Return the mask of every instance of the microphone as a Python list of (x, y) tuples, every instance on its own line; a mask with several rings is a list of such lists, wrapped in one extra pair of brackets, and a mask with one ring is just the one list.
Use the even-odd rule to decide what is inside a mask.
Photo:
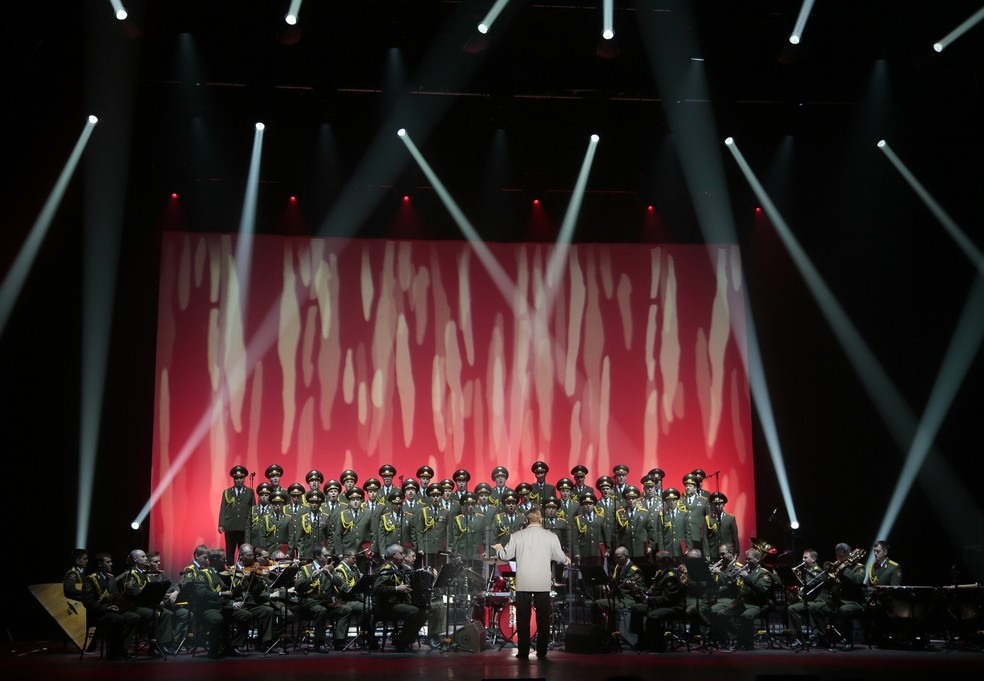
[(714, 477), (719, 475), (720, 471), (716, 471), (713, 473), (711, 473), (706, 476), (707, 477)]

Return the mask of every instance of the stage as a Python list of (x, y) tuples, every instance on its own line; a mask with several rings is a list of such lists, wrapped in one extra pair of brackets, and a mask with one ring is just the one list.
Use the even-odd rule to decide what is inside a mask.
[(247, 658), (214, 660), (184, 654), (165, 660), (139, 657), (126, 662), (108, 662), (91, 653), (80, 660), (76, 649), (65, 650), (61, 642), (34, 641), (4, 646), (2, 654), (3, 666), (13, 678), (100, 679), (106, 681), (138, 677), (143, 680), (180, 678), (184, 681), (269, 676), (285, 681), (313, 678), (346, 679), (390, 677), (408, 681), (502, 679), (539, 679), (571, 681), (625, 680), (668, 676), (674, 679), (770, 679), (916, 679), (931, 674), (952, 680), (980, 678), (981, 652), (947, 649), (940, 642), (930, 651), (889, 651), (860, 646), (849, 652), (814, 649), (800, 653), (787, 649), (760, 649), (744, 652), (681, 650), (662, 654), (638, 653), (627, 650), (604, 654), (579, 654), (566, 652), (561, 648), (551, 650), (545, 660), (517, 661), (512, 648), (489, 649), (479, 653), (433, 651), (425, 646), (411, 654), (355, 651), (318, 655), (295, 652), (285, 655), (250, 654)]

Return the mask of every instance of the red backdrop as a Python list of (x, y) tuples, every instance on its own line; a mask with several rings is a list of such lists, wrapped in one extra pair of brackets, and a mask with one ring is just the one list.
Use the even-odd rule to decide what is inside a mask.
[(721, 474), (704, 485), (727, 493), (744, 540), (754, 533), (754, 489), (742, 276), (737, 247), (577, 244), (562, 252), (563, 267), (552, 286), (546, 273), (555, 245), (487, 244), (505, 277), (494, 278), (469, 243), (255, 236), (249, 267), (238, 261), (236, 236), (169, 232), (164, 235), (160, 289), (150, 548), (162, 551), (172, 566), (185, 563), (197, 543), (221, 546), (216, 516), (220, 491), (230, 484), (229, 468), (242, 463), (261, 481), (269, 463), (282, 464), (284, 487), (318, 467), (329, 479), (352, 467), (364, 481), (386, 462), (395, 465), (400, 476), (413, 476), (419, 465), (430, 464), (442, 479), (461, 466), (472, 472), (472, 486), (501, 464), (510, 469), (510, 484), (533, 479), (529, 466), (539, 458), (549, 463), (551, 483), (581, 462), (590, 469), (589, 483), (618, 463), (628, 464), (633, 484), (655, 465), (667, 471), (665, 486), (679, 486), (682, 475), (697, 467)]

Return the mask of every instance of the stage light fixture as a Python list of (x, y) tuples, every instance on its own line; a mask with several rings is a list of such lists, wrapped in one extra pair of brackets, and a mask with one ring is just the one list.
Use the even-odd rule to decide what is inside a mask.
[(94, 115), (89, 115), (87, 120), (89, 124), (94, 125), (98, 123), (98, 117)]
[(265, 124), (261, 122), (257, 122), (255, 125), (255, 129), (258, 131), (262, 132), (265, 128)]
[(882, 139), (877, 142), (876, 146), (881, 149), (881, 148), (885, 148), (886, 144), (887, 144), (885, 140), (883, 139)]
[(403, 203), (409, 203), (411, 199), (410, 199), (409, 195), (404, 195), (402, 198)]
[(296, 196), (291, 196), (290, 195), (289, 200), (291, 203), (295, 203), (297, 200)]
[(614, 0), (604, 0), (603, 5), (603, 26), (602, 37), (606, 40), (611, 40), (614, 36), (614, 28), (613, 11)]
[(131, 529), (135, 530), (139, 530), (140, 528), (140, 523), (136, 521), (132, 521), (130, 525)]
[(800, 523), (797, 521), (792, 521), (790, 524), (790, 528), (794, 530), (798, 530), (800, 527)]
[(605, 29), (602, 33), (602, 37), (606, 40), (612, 40), (614, 37), (614, 33), (612, 29)]
[(590, 138), (591, 143), (595, 143), (599, 142), (600, 138), (597, 134), (592, 134)]
[(934, 43), (933, 47), (936, 52), (941, 52), (953, 42), (978, 23), (984, 18), (984, 7), (981, 8), (942, 39)]
[(789, 38), (789, 42), (794, 45), (799, 44), (803, 35), (804, 30), (815, 0), (803, 0), (799, 13), (792, 32)]
[(734, 140), (733, 137), (727, 137), (724, 141), (725, 145), (730, 146), (734, 144)]
[(172, 200), (174, 200), (178, 199), (179, 196), (178, 193), (174, 192), (170, 194)]
[(284, 19), (287, 24), (292, 26), (297, 24), (302, 1), (303, 0), (291, 0), (291, 2), (287, 13)]
[(504, 8), (508, 4), (509, 0), (497, 0), (478, 26), (478, 31), (484, 34), (488, 32), (495, 21)]
[(406, 137), (407, 134), (405, 128), (401, 128), (397, 131), (397, 135), (402, 138)]
[(114, 11), (114, 14), (117, 20), (124, 21), (128, 16), (127, 12), (123, 5), (121, 0), (111, 0), (111, 4)]
[(489, 26), (484, 23), (479, 23), (477, 27), (478, 31), (483, 34), (487, 34), (489, 30)]

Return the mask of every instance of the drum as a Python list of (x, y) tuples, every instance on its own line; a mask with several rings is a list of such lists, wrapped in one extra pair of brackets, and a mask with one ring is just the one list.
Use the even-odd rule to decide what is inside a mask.
[(500, 609), (487, 602), (485, 598), (479, 598), (474, 600), (472, 611), (472, 619), (482, 624), (487, 629), (493, 626), (499, 613)]
[[(513, 639), (518, 632), (516, 612), (516, 606), (512, 603), (503, 608), (498, 617), (498, 621), (499, 629), (504, 639), (509, 640)], [(530, 623), (530, 633), (531, 639), (535, 637), (537, 631), (536, 616), (536, 612), (535, 608), (531, 608)]]
[(488, 591), (484, 593), (486, 604), (500, 606), (510, 602), (511, 597), (511, 587), (508, 579), (501, 577), (497, 577), (492, 582)]

